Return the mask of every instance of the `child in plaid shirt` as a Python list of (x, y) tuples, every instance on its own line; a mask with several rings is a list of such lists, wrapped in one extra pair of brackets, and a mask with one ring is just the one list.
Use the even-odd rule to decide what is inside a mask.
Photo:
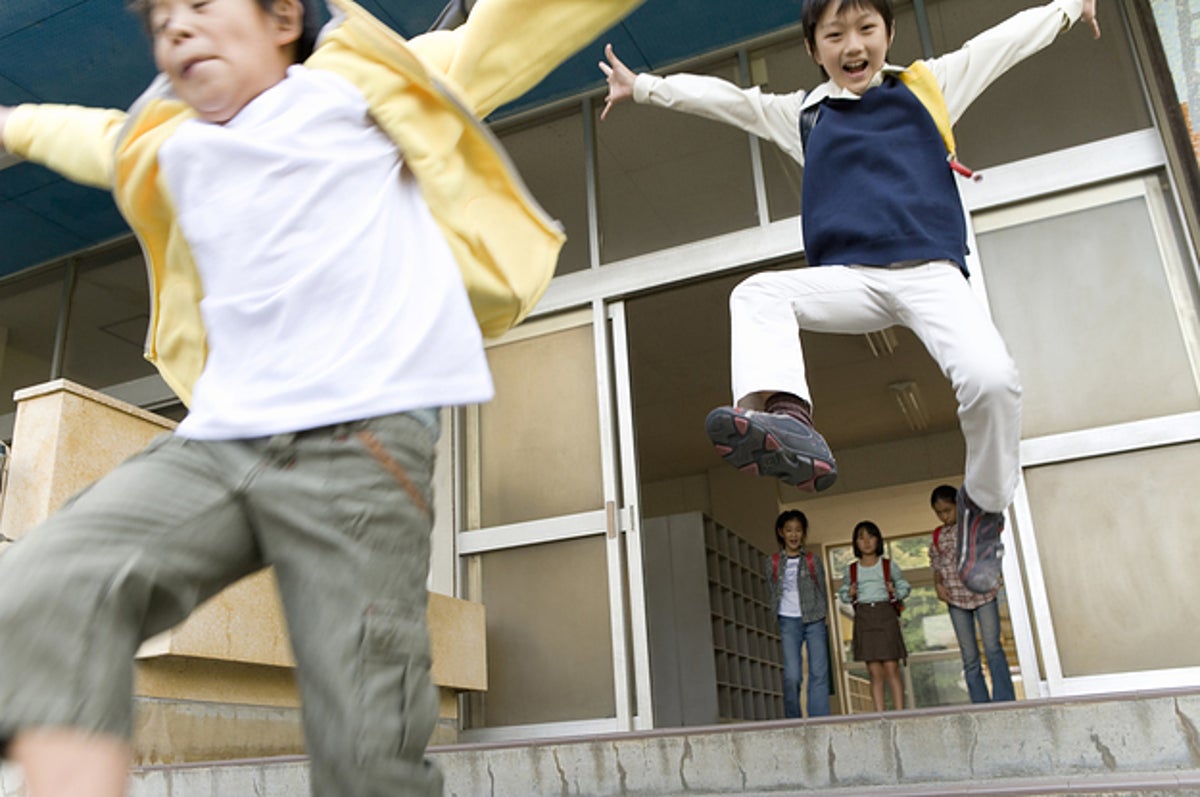
[[(939, 599), (947, 603), (960, 650), (968, 692), (972, 703), (1015, 700), (1015, 696), (1008, 663), (1000, 639), (1000, 623), (997, 597), (999, 586), (983, 594), (968, 590), (959, 577), (956, 558), (958, 529), (956, 523), (957, 489), (949, 485), (939, 485), (931, 494), (931, 505), (942, 525), (935, 530), (928, 554), (935, 581), (935, 588)], [(983, 674), (975, 630), (977, 621), (992, 682), (992, 691), (990, 696)]]

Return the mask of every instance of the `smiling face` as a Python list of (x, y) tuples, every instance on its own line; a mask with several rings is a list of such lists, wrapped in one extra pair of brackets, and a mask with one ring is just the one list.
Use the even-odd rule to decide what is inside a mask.
[(814, 60), (829, 76), (837, 86), (860, 95), (866, 91), (871, 80), (884, 64), (894, 33), (878, 10), (866, 5), (844, 4), (832, 1), (826, 6), (815, 27), (813, 40), (808, 49)]
[(149, 15), (156, 64), (168, 77), (176, 94), (196, 110), (203, 120), (216, 123), (225, 123), (262, 92), (284, 79), (288, 67), (293, 61), (293, 46), (300, 34), (303, 12), (299, 0), (273, 0), (269, 12), (255, 0), (156, 0)]
[(789, 519), (780, 531), (780, 534), (784, 542), (785, 552), (790, 555), (794, 555), (799, 553), (804, 544), (806, 533), (802, 523), (797, 519)]

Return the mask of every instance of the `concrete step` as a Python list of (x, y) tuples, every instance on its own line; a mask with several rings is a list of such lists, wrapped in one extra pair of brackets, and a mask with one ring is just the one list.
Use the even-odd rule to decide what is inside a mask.
[[(518, 743), (446, 746), (429, 750), (446, 775), (446, 797), (532, 797), (570, 795), (601, 797), (716, 795), (767, 797), (801, 793), (842, 797), (962, 795), (1200, 795), (1200, 690), (1173, 690), (1101, 697), (1026, 701), (1013, 704), (832, 718), (816, 721), (781, 721)], [(135, 771), (131, 797), (299, 797), (308, 794), (307, 762), (300, 756), (212, 763), (141, 767)], [(11, 770), (0, 773), (0, 796), (23, 795), (19, 779)]]

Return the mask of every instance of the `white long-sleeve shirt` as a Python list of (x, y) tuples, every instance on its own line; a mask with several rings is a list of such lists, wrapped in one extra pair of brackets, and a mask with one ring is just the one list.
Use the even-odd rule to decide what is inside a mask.
[[(633, 96), (636, 102), (681, 111), (729, 124), (775, 143), (799, 163), (805, 162), (798, 124), (802, 110), (828, 98), (856, 100), (859, 96), (839, 87), (831, 79), (811, 90), (780, 94), (767, 93), (756, 87), (743, 89), (720, 78), (682, 73), (662, 78), (645, 72), (636, 77)], [(952, 124), (957, 121), (973, 101), (1001, 75), (1016, 64), (1048, 46), (1055, 38), (1078, 20), (1082, 12), (1082, 0), (1056, 0), (1046, 5), (1025, 10), (969, 40), (960, 49), (936, 58), (924, 60), (940, 86)], [(869, 85), (878, 86), (885, 74), (902, 72), (904, 68), (886, 64)]]

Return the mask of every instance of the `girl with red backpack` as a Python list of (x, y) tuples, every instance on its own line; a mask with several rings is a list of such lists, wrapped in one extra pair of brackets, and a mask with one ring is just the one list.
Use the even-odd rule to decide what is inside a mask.
[(900, 567), (883, 555), (883, 539), (879, 527), (871, 521), (862, 521), (856, 525), (852, 539), (856, 560), (847, 566), (839, 593), (841, 602), (854, 605), (853, 648), (854, 660), (866, 662), (870, 678), (873, 702), (876, 712), (885, 710), (884, 689), (886, 683), (890, 690), (894, 708), (904, 709), (904, 691), (898, 663), (908, 657), (898, 619), (905, 599), (912, 589), (904, 577)]
[(806, 516), (800, 510), (788, 510), (778, 515), (775, 533), (781, 550), (766, 558), (765, 566), (770, 591), (772, 608), (779, 625), (784, 667), (783, 680), (785, 718), (801, 718), (800, 692), (803, 686), (802, 649), (807, 646), (808, 683), (807, 692), (807, 708), (809, 718), (830, 715), (830, 670), (826, 621), (827, 607), (825, 570), (820, 557), (805, 549), (808, 524)]

